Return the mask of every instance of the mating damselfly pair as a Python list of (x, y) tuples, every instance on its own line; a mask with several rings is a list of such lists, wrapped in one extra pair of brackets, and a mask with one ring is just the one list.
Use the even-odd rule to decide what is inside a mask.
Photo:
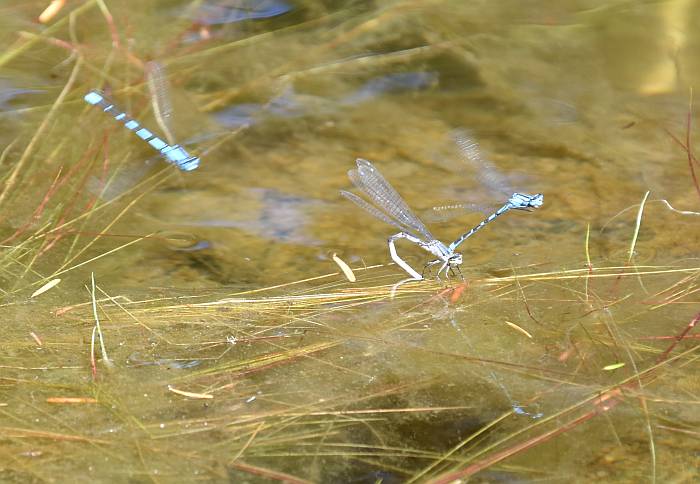
[[(349, 171), (348, 176), (355, 186), (367, 195), (374, 205), (350, 192), (341, 190), (341, 194), (377, 218), (401, 230), (387, 240), (391, 258), (413, 278), (419, 280), (423, 279), (423, 275), (419, 273), (400, 257), (396, 251), (395, 241), (399, 239), (407, 239), (438, 258), (428, 263), (426, 267), (441, 264), (437, 272), (437, 278), (444, 272), (446, 277), (449, 271), (458, 270), (463, 261), (462, 253), (455, 252), (459, 245), (497, 217), (511, 210), (522, 210), (529, 211), (540, 207), (543, 203), (543, 194), (532, 195), (514, 192), (508, 197), (506, 203), (473, 228), (448, 245), (436, 239), (391, 185), (369, 161), (362, 159), (356, 159), (357, 168)], [(481, 156), (478, 144), (471, 138), (461, 133), (454, 133), (454, 137), (463, 159), (477, 168), (485, 171), (484, 184), (492, 186), (497, 173)], [(505, 184), (499, 181), (500, 188), (504, 188)]]

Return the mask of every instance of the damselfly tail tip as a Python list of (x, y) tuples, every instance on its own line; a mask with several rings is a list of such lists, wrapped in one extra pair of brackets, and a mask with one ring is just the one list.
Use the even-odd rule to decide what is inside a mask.
[(92, 90), (91, 90), (84, 96), (84, 100), (88, 103), (92, 105), (96, 105), (97, 104), (104, 99), (103, 95), (98, 91), (94, 89)]

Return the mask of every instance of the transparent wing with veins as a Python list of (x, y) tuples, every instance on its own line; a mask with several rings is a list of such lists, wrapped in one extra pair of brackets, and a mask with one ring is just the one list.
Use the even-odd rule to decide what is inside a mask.
[(356, 159), (357, 168), (348, 172), (349, 177), (355, 186), (364, 192), (376, 206), (375, 210), (371, 210), (365, 205), (359, 203), (353, 198), (345, 196), (363, 208), (376, 217), (399, 228), (408, 233), (414, 232), (418, 237), (428, 241), (435, 240), (433, 236), (421, 221), (408, 206), (398, 193), (369, 161), (362, 159)]
[(147, 83), (156, 120), (167, 140), (171, 144), (176, 144), (172, 132), (172, 121), (171, 117), (173, 112), (172, 104), (170, 100), (167, 76), (163, 66), (159, 63), (155, 61), (151, 61), (146, 64)]
[(497, 168), (489, 161), (483, 158), (479, 145), (469, 131), (461, 129), (451, 131), (450, 136), (457, 147), (461, 158), (465, 163), (471, 167), (476, 177), (481, 183), (485, 187), (494, 192), (499, 192), (509, 196), (514, 191), (507, 178), (499, 172)]
[(374, 206), (355, 194), (344, 190), (340, 190), (341, 195), (348, 199), (378, 219), (397, 228), (401, 231), (409, 234), (415, 236), (411, 231), (411, 230), (399, 223)]
[[(457, 129), (450, 132), (450, 137), (457, 149), (460, 160), (470, 168), (470, 172), (489, 193), (498, 193), (510, 198), (515, 191), (508, 177), (503, 174), (488, 160), (484, 158), (478, 143), (469, 130)], [(490, 214), (494, 208), (478, 204), (462, 202), (432, 207), (431, 213), (427, 216), (429, 220), (444, 221), (459, 215), (470, 212), (480, 212), (484, 214)]]

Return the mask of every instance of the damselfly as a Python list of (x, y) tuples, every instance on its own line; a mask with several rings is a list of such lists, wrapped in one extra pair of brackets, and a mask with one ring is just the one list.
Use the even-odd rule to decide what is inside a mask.
[(121, 123), (128, 129), (133, 132), (155, 149), (169, 162), (175, 165), (183, 171), (190, 171), (194, 170), (199, 166), (200, 160), (198, 157), (190, 155), (184, 148), (177, 144), (168, 144), (149, 130), (143, 127), (136, 121), (123, 111), (116, 107), (112, 101), (104, 94), (97, 90), (92, 90), (84, 96), (85, 101), (92, 105), (100, 107), (105, 112)]
[(353, 184), (368, 196), (374, 205), (350, 192), (340, 191), (342, 195), (377, 218), (399, 229), (400, 232), (388, 238), (388, 244), (391, 258), (413, 278), (420, 280), (424, 277), (396, 254), (395, 241), (399, 239), (405, 239), (416, 244), (438, 258), (427, 265), (428, 266), (442, 263), (437, 273), (437, 278), (444, 270), (445, 276), (450, 271), (458, 270), (463, 261), (462, 254), (455, 252), (458, 246), (477, 231), (500, 215), (511, 209), (527, 210), (541, 206), (543, 201), (543, 194), (530, 196), (516, 193), (512, 195), (504, 206), (468, 232), (462, 235), (448, 246), (435, 238), (421, 221), (411, 210), (398, 193), (369, 161), (362, 159), (356, 159), (357, 168), (349, 171), (348, 175)]
[[(486, 225), (510, 210), (520, 210), (529, 211), (541, 207), (543, 203), (543, 194), (532, 195), (513, 191), (507, 180), (492, 164), (483, 158), (479, 145), (466, 130), (454, 130), (451, 134), (452, 139), (457, 146), (462, 161), (468, 164), (481, 184), (491, 191), (501, 193), (508, 197), (507, 202), (468, 232), (451, 244), (450, 248), (454, 249), (464, 241)], [(471, 204), (462, 203), (432, 208), (437, 212), (457, 208), (473, 209)]]
[(540, 193), (533, 195), (513, 191), (503, 176), (498, 172), (494, 166), (483, 158), (477, 142), (464, 130), (454, 130), (451, 135), (458, 149), (463, 160), (470, 165), (477, 173), (477, 178), (488, 188), (508, 195), (508, 199), (504, 205), (483, 220), (475, 227), (450, 244), (450, 249), (454, 250), (460, 244), (469, 238), (486, 225), (510, 210), (521, 210), (530, 211), (541, 207), (544, 202), (544, 196)]
[(388, 239), (389, 249), (392, 259), (412, 277), (419, 280), (424, 277), (398, 256), (395, 247), (395, 241), (403, 238), (418, 245), (438, 258), (429, 264), (442, 263), (437, 275), (443, 271), (452, 270), (462, 264), (462, 255), (455, 252), (433, 236), (421, 221), (411, 210), (398, 193), (369, 161), (362, 159), (356, 159), (357, 169), (349, 170), (348, 175), (353, 184), (367, 195), (375, 205), (369, 203), (351, 192), (341, 191), (341, 194), (377, 218), (397, 228), (401, 231)]

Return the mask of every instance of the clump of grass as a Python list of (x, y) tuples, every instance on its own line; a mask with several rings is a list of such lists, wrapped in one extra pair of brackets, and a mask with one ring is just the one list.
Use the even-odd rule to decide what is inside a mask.
[[(380, 283), (390, 277), (384, 268), (358, 269), (358, 283), (349, 284), (340, 272), (272, 287), (227, 294), (207, 294), (135, 300), (119, 297), (101, 298), (100, 306), (109, 321), (109, 334), (136, 348), (142, 339), (158, 341), (160, 366), (186, 360), (197, 361), (197, 366), (165, 377), (169, 388), (178, 388), (178, 405), (186, 408), (202, 394), (223, 412), (209, 412), (205, 420), (197, 417), (165, 419), (163, 432), (154, 425), (146, 426), (151, 438), (175, 440), (199, 434), (205, 448), (212, 443), (203, 424), (229, 435), (213, 445), (236, 457), (227, 465), (244, 473), (293, 476), (314, 481), (319, 475), (301, 473), (298, 466), (287, 467), (291, 459), (312, 462), (321, 460), (336, 470), (342, 461), (386, 469), (411, 481), (450, 482), (494, 469), (519, 469), (502, 464), (542, 446), (548, 446), (588, 427), (607, 426), (627, 435), (631, 429), (625, 422), (638, 404), (652, 446), (651, 457), (656, 458), (660, 428), (656, 407), (674, 405), (675, 379), (693, 365), (700, 344), (686, 345), (699, 316), (677, 331), (671, 342), (651, 347), (642, 336), (645, 315), (671, 309), (678, 298), (692, 295), (700, 267), (621, 266), (533, 272), (499, 277), (470, 279), (468, 286), (427, 281), (398, 288), (392, 300), (392, 284)], [(471, 402), (421, 405), (416, 403), (446, 382), (460, 383), (453, 377), (469, 367), (472, 377), (494, 388), (521, 387), (528, 381), (517, 400), (539, 408), (542, 418), (525, 418), (507, 406), (442, 452), (421, 445), (420, 437), (402, 447), (393, 428), (408, 420), (454, 419), (470, 411), (485, 412)], [(473, 340), (461, 349), (437, 334), (475, 332), (469, 319), (495, 304), (519, 307), (523, 315), (511, 318), (531, 333), (529, 338), (505, 324), (490, 329), (510, 339), (535, 346), (529, 350), (498, 348), (491, 357), (479, 356), (487, 343)], [(429, 362), (418, 377), (392, 383), (380, 381), (359, 394), (355, 386), (385, 373), (366, 361), (369, 353), (387, 365), (386, 357)], [(328, 373), (335, 373), (347, 388), (323, 383)], [(546, 308), (539, 299), (556, 291), (576, 297), (548, 299)], [(632, 291), (640, 277), (655, 294)], [(544, 348), (553, 344), (558, 349), (544, 361), (536, 356), (553, 352)], [(542, 472), (526, 464), (518, 472)], [(662, 427), (683, 429), (679, 420)], [(82, 306), (67, 312), (84, 314)], [(426, 332), (420, 328), (426, 323), (432, 327)]]

